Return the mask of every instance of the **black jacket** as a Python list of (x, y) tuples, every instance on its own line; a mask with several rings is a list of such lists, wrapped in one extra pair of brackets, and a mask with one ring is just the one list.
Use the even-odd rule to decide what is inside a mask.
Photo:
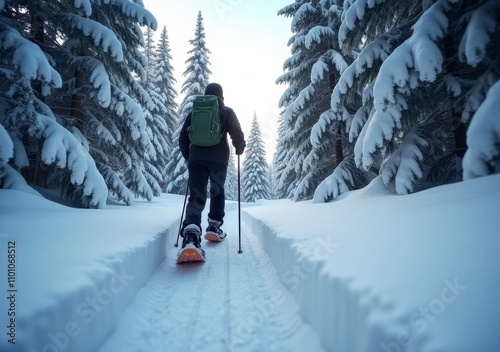
[(226, 165), (228, 164), (229, 156), (229, 148), (227, 136), (229, 134), (232, 141), (232, 145), (235, 147), (237, 155), (243, 153), (246, 143), (240, 124), (235, 113), (231, 108), (225, 106), (220, 98), (219, 100), (221, 125), (224, 132), (220, 143), (216, 145), (208, 147), (202, 147), (191, 144), (188, 135), (188, 128), (191, 124), (191, 113), (187, 116), (181, 131), (179, 139), (179, 145), (182, 155), (188, 162), (200, 160), (212, 161)]

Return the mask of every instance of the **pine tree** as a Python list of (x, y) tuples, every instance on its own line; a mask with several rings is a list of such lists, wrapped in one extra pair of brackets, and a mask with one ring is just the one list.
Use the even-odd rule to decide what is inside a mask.
[(278, 199), (277, 194), (276, 182), (275, 173), (275, 164), (273, 161), (269, 166), (269, 181), (270, 199)]
[[(285, 72), (276, 82), (290, 84), (279, 104), (285, 109), (274, 162), (278, 197), (307, 198), (310, 187), (323, 179), (314, 192), (314, 201), (331, 200), (346, 191), (363, 187), (379, 173), (387, 186), (402, 194), (461, 179), (461, 161), (468, 146), (474, 146), (467, 159), (464, 175), (472, 177), (498, 171), (498, 138), (494, 137), (498, 128), (489, 115), (496, 105), (486, 98), (488, 91), (495, 91), (494, 85), (500, 78), (499, 64), (498, 23), (499, 2), (493, 0), (416, 2), (407, 0), (345, 1), (322, 0), (318, 1), (297, 1), (278, 12), (292, 18), (291, 58), (285, 62)], [(324, 65), (325, 55), (319, 61), (314, 50), (327, 43), (332, 44), (329, 53), (335, 53), (335, 68)], [(327, 72), (332, 93), (327, 95), (330, 107), (318, 115), (316, 111), (326, 92), (318, 83), (325, 82)], [(477, 110), (480, 117), (469, 134), (467, 129)], [(309, 135), (312, 150), (307, 143), (304, 134)], [(347, 131), (348, 141), (343, 135), (343, 130)], [(320, 38), (326, 32), (325, 41)]]
[(238, 200), (238, 174), (236, 166), (235, 157), (233, 152), (233, 148), (230, 148), (230, 154), (225, 186), (225, 195), (226, 199), (235, 201)]
[(153, 31), (148, 27), (145, 33), (145, 42), (143, 51), (147, 65), (144, 76), (140, 83), (152, 100), (153, 106), (143, 106), (143, 112), (147, 125), (146, 131), (155, 149), (155, 157), (144, 162), (144, 168), (143, 173), (149, 186), (150, 186), (154, 196), (159, 196), (162, 190), (162, 186), (165, 183), (163, 174), (161, 172), (165, 164), (165, 160), (168, 155), (164, 153), (168, 151), (168, 142), (165, 138), (166, 132), (165, 124), (161, 115), (166, 111), (160, 97), (155, 92), (152, 80), (153, 74), (153, 63), (155, 59), (155, 42), (153, 36)]
[[(148, 164), (156, 158), (156, 152), (147, 130), (148, 123), (142, 111), (143, 106), (152, 109), (154, 105), (148, 94), (134, 77), (135, 73), (140, 79), (145, 77), (146, 60), (138, 49), (144, 44), (142, 32), (138, 24), (131, 21), (130, 16), (141, 18), (140, 7), (117, 2), (108, 4), (101, 4), (99, 11), (93, 11), (91, 17), (95, 16), (95, 20), (101, 23), (107, 23), (116, 35), (123, 50), (123, 59), (120, 64), (112, 62), (106, 67), (111, 85), (111, 103), (107, 111), (98, 108), (91, 112), (103, 124), (105, 129), (112, 134), (119, 131), (119, 135), (114, 135), (116, 143), (110, 145), (108, 140), (101, 139), (94, 145), (93, 154), (98, 166), (106, 180), (110, 191), (127, 204), (131, 203), (130, 191), (133, 196), (151, 200), (154, 193), (151, 185), (155, 180), (151, 176)], [(119, 186), (115, 187), (118, 181), (122, 181), (127, 190)], [(100, 132), (101, 128), (92, 132)], [(156, 29), (156, 20), (153, 28)]]
[[(148, 61), (148, 68), (146, 77), (147, 81), (146, 88), (154, 104), (154, 109), (143, 109), (149, 126), (148, 130), (152, 141), (156, 151), (156, 158), (147, 164), (149, 170), (152, 170), (152, 175), (158, 184), (155, 188), (155, 195), (165, 190), (167, 184), (166, 173), (166, 167), (171, 156), (173, 148), (173, 144), (172, 137), (177, 119), (177, 104), (175, 101), (177, 93), (174, 87), (175, 80), (171, 63), (172, 57), (171, 57), (166, 27), (164, 27), (160, 35), (160, 41), (158, 47), (147, 45), (145, 54)], [(151, 35), (147, 35), (147, 44), (152, 41)]]
[(254, 114), (243, 164), (242, 177), (243, 200), (247, 202), (254, 202), (260, 199), (270, 199), (269, 178), (269, 168), (266, 161), (266, 155), (259, 123), (256, 114)]
[[(458, 156), (464, 155), (463, 162), (463, 178), (466, 179), (500, 172), (500, 123), (497, 117), (500, 81), (499, 62), (500, 64), (499, 19), (500, 5), (498, 1), (483, 1), (475, 6), (466, 2), (461, 3), (462, 7), (468, 6), (467, 14), (470, 14), (466, 27), (462, 27), (461, 17), (454, 21), (454, 31), (459, 30), (458, 56), (453, 59), (458, 60), (460, 64), (465, 66), (463, 70), (456, 70), (459, 64), (449, 63), (445, 66), (452, 71), (458, 79), (467, 75), (468, 79), (460, 95), (457, 90), (454, 95), (457, 103), (453, 110), (462, 123), (454, 125), (455, 139), (455, 148)], [(470, 125), (465, 135), (463, 125)], [(471, 80), (471, 76), (477, 79)], [(453, 91), (450, 86), (449, 91)], [(468, 148), (465, 153), (464, 148)]]
[(169, 149), (167, 153), (169, 156), (172, 151), (175, 143), (173, 141), (172, 136), (175, 129), (178, 118), (177, 113), (178, 105), (176, 101), (178, 94), (174, 86), (176, 82), (173, 71), (174, 71), (173, 67), (171, 63), (173, 59), (171, 53), (167, 31), (166, 27), (164, 27), (161, 33), (159, 43), (156, 54), (156, 60), (154, 64), (154, 77), (152, 81), (154, 85), (155, 91), (161, 98), (166, 109), (164, 117), (167, 129), (165, 138), (169, 143)]
[(331, 96), (331, 112), (324, 114), (314, 127), (311, 139), (315, 145), (323, 143), (331, 138), (325, 135), (337, 121), (345, 122), (354, 150), (316, 190), (315, 200), (322, 201), (330, 199), (347, 190), (362, 187), (371, 178), (370, 173), (380, 173), (385, 184), (401, 195), (425, 188), (460, 180), (460, 162), (466, 148), (465, 138), (468, 123), (485, 98), (488, 90), (499, 78), (498, 64), (499, 60), (498, 38), (499, 30), (497, 16), (499, 5), (498, 1), (454, 1), (440, 0), (432, 3), (422, 2), (385, 0), (374, 3), (364, 2), (345, 2), (342, 11), (340, 27), (336, 28), (343, 53), (360, 52), (342, 75)]
[(476, 112), (467, 133), (468, 149), (464, 157), (463, 168), (463, 174), (464, 180), (500, 172), (500, 123), (497, 117), (497, 113), (500, 108), (499, 100), (500, 92), (500, 81), (497, 81), (494, 85), (488, 92), (486, 99)]
[[(95, 3), (78, 3), (72, 4), (24, 1), (20, 3), (2, 2), (0, 39), (2, 59), (0, 74), (9, 82), (1, 87), (0, 97), (4, 111), (0, 121), (15, 149), (6, 155), (16, 155), (8, 167), (3, 167), (3, 186), (19, 169), (24, 168), (23, 173), (30, 182), (41, 182), (32, 175), (41, 169), (48, 176), (41, 180), (42, 187), (48, 183), (61, 186), (63, 196), (78, 207), (101, 207), (105, 205), (108, 191), (129, 204), (134, 194), (150, 199), (151, 190), (144, 177), (144, 162), (154, 157), (154, 149), (146, 132), (146, 122), (139, 104), (150, 105), (152, 101), (133, 76), (144, 77), (145, 59), (137, 49), (144, 42), (138, 25), (157, 26), (154, 17), (140, 5), (131, 2)], [(11, 145), (3, 137), (0, 144)]]
[(144, 46), (142, 51), (146, 61), (147, 65), (145, 71), (145, 75), (140, 82), (144, 89), (148, 89), (148, 86), (152, 80), (152, 78), (154, 75), (154, 66), (152, 63), (154, 62), (156, 53), (155, 54), (156, 44), (155, 46), (154, 31), (148, 27), (143, 34), (144, 40)]
[[(186, 62), (188, 63), (187, 68), (183, 74), (186, 78), (181, 89), (181, 94), (186, 94), (179, 108), (178, 113), (179, 119), (177, 122), (177, 128), (173, 136), (173, 141), (178, 141), (183, 124), (187, 116), (192, 109), (192, 104), (195, 96), (204, 94), (205, 89), (208, 84), (211, 73), (208, 66), (210, 65), (209, 58), (210, 51), (206, 46), (202, 12), (198, 13), (194, 39), (189, 41), (193, 48), (187, 53), (190, 55)], [(177, 144), (173, 150), (172, 157), (167, 166), (167, 174), (171, 178), (165, 191), (172, 193), (182, 194), (185, 189), (185, 185), (188, 180), (188, 172), (186, 163)]]
[(273, 157), (274, 172), (273, 176), (275, 187), (275, 198), (279, 199), (292, 198), (294, 190), (299, 181), (296, 177), (293, 166), (286, 161), (290, 151), (285, 148), (290, 142), (285, 139), (285, 134), (286, 132), (284, 126), (283, 117), (278, 122), (278, 141), (275, 153)]
[[(294, 34), (290, 41), (292, 57), (284, 63), (285, 72), (276, 82), (290, 84), (279, 103), (285, 110), (283, 117), (283, 131), (278, 142), (278, 153), (282, 154), (286, 151), (286, 158), (283, 154), (277, 159), (286, 160), (287, 166), (282, 170), (278, 167), (280, 180), (277, 186), (281, 189), (288, 189), (294, 193), (286, 195), (298, 200), (311, 197), (317, 185), (343, 158), (342, 145), (336, 150), (336, 143), (342, 143), (342, 131), (340, 127), (329, 129), (328, 136), (336, 142), (317, 144), (313, 151), (310, 139), (311, 128), (321, 115), (329, 109), (329, 97), (337, 80), (348, 65), (345, 58), (341, 55), (336, 42), (336, 33), (331, 26), (340, 21), (340, 15), (332, 1), (308, 1), (302, 0), (294, 3), (282, 9), (278, 14), (287, 17), (292, 17), (292, 30)], [(289, 180), (295, 184), (290, 188)]]
[[(366, 170), (358, 167), (354, 159), (354, 150), (356, 139), (361, 132), (361, 128), (367, 120), (373, 105), (373, 85), (382, 62), (389, 52), (403, 40), (406, 27), (399, 28), (397, 23), (403, 23), (408, 17), (404, 9), (411, 13), (415, 6), (402, 2), (396, 11), (396, 21), (384, 24), (378, 19), (374, 21), (372, 16), (358, 25), (367, 27), (365, 35), (361, 35), (361, 30), (355, 32), (356, 36), (346, 36), (346, 31), (353, 26), (352, 23), (357, 19), (355, 11), (357, 5), (350, 3), (345, 3), (343, 9), (340, 5), (336, 6), (337, 20), (331, 22), (343, 54), (353, 54), (354, 61), (350, 59), (348, 68), (344, 70), (331, 95), (331, 109), (324, 113), (312, 129), (311, 140), (315, 148), (326, 144), (335, 145), (335, 140), (331, 138), (331, 131), (339, 128), (339, 122), (343, 123), (348, 132), (348, 141), (344, 143), (344, 159), (335, 165), (335, 170), (320, 183), (315, 192), (314, 201), (321, 201), (330, 200), (347, 191), (363, 187), (376, 176), (377, 168)], [(394, 10), (385, 8), (381, 15), (381, 19), (388, 19)], [(396, 29), (385, 31), (395, 25)]]

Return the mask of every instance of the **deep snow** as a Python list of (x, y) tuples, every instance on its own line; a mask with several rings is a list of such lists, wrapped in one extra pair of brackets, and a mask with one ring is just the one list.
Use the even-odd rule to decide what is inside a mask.
[[(234, 203), (228, 203), (226, 227), (231, 237), (217, 246), (205, 245), (208, 261), (201, 265), (176, 266), (174, 260), (176, 251), (173, 247), (183, 200), (182, 196), (164, 195), (150, 203), (138, 202), (130, 207), (110, 205), (105, 210), (78, 210), (58, 205), (32, 193), (0, 189), (0, 322), (0, 351), (135, 351), (178, 350), (241, 351), (320, 350), (319, 342), (328, 351), (496, 351), (500, 341), (496, 329), (500, 326), (498, 237), (500, 200), (500, 175), (493, 175), (403, 196), (392, 195), (378, 178), (364, 189), (347, 193), (331, 204), (314, 204), (310, 202), (269, 201), (243, 207), (243, 254), (237, 254), (237, 219)], [(8, 248), (15, 240), (15, 305), (8, 298)], [(15, 311), (16, 346), (9, 343), (9, 314)]]

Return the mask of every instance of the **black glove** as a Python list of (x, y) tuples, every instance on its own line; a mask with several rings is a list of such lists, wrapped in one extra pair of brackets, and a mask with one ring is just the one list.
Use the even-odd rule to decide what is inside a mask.
[(245, 149), (236, 149), (236, 155), (240, 155), (243, 154), (244, 150)]

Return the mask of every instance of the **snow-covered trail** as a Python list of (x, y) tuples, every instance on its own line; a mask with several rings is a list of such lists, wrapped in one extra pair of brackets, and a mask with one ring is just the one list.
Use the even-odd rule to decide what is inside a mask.
[(229, 237), (222, 243), (213, 244), (202, 241), (207, 257), (206, 263), (176, 265), (177, 249), (172, 246), (168, 253), (167, 258), (158, 268), (147, 283), (138, 293), (133, 303), (124, 314), (114, 332), (102, 346), (99, 352), (130, 351), (283, 351), (323, 351), (318, 336), (301, 318), (293, 298), (281, 283), (272, 262), (246, 224), (242, 223), (242, 254), (238, 254), (238, 227), (236, 210), (226, 214), (224, 227)]

